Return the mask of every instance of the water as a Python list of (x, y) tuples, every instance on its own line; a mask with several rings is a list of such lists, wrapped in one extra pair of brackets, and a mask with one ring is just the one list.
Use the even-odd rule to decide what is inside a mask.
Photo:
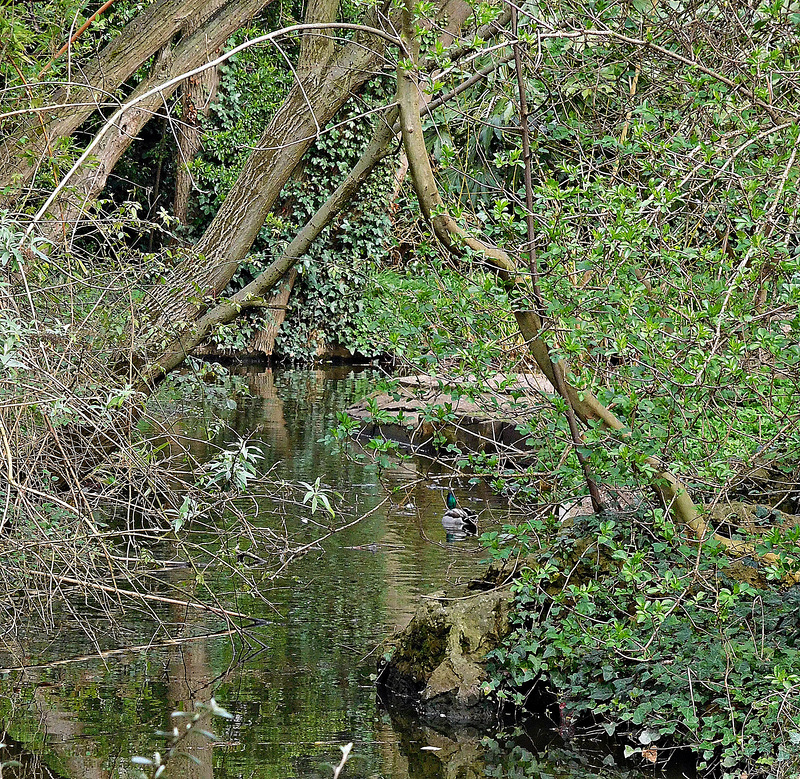
[[(342, 369), (319, 371), (245, 369), (253, 398), (240, 397), (230, 427), (261, 445), (275, 478), (313, 483), (316, 478), (344, 496), (347, 516), (373, 514), (290, 565), (277, 580), (263, 579), (258, 594), (236, 593), (223, 572), (208, 570), (206, 579), (225, 607), (270, 621), (251, 629), (246, 639), (225, 634), (159, 647), (165, 636), (158, 620), (171, 623), (183, 637), (215, 634), (226, 626), (217, 616), (158, 603), (122, 615), (111, 632), (89, 602), (73, 606), (98, 629), (92, 640), (78, 628), (63, 604), (52, 634), (33, 629), (5, 639), (11, 650), (0, 662), (24, 656), (26, 666), (63, 661), (60, 665), (0, 676), (0, 722), (8, 728), (0, 761), (14, 759), (22, 766), (4, 768), (2, 776), (124, 777), (136, 775), (130, 758), (164, 750), (164, 739), (155, 732), (169, 724), (169, 713), (215, 698), (234, 718), (213, 720), (214, 740), (196, 736), (182, 745), (196, 760), (175, 759), (169, 764), (168, 776), (219, 777), (330, 777), (344, 743), (353, 742), (353, 753), (342, 775), (395, 779), (483, 773), (482, 751), (473, 732), (439, 732), (390, 717), (377, 703), (371, 678), (385, 638), (408, 623), (422, 595), (479, 574), (485, 555), (475, 539), (448, 544), (441, 523), (444, 493), (451, 485), (462, 504), (480, 511), (482, 530), (518, 520), (504, 503), (483, 489), (449, 477), (443, 464), (417, 459), (382, 474), (375, 464), (356, 463), (319, 442), (335, 423), (336, 413), (368, 390), (375, 374)], [(181, 569), (161, 576), (173, 586), (192, 588), (195, 574)], [(98, 660), (96, 648), (139, 647)], [(296, 515), (285, 520), (302, 532)], [(400, 486), (404, 489), (386, 502), (392, 488)]]

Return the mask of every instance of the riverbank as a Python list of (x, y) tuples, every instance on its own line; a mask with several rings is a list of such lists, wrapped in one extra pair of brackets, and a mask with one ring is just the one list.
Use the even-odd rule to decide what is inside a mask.
[[(698, 545), (680, 532), (658, 509), (641, 504), (636, 510), (572, 517), (566, 522), (551, 516), (534, 517), (508, 532), (506, 542), (489, 542), (498, 558), (487, 574), (478, 577), (472, 588), (492, 587), (488, 592), (436, 592), (423, 602), (409, 628), (394, 640), (378, 681), (382, 695), (427, 717), (477, 721), (498, 716), (508, 705), (520, 715), (545, 714), (561, 732), (582, 738), (609, 737), (636, 763), (666, 767), (677, 753), (693, 750), (698, 776), (791, 777), (800, 764), (796, 734), (800, 733), (800, 710), (794, 676), (800, 656), (796, 642), (800, 586), (786, 586), (773, 568), (758, 565), (751, 559), (731, 559), (715, 544)], [(716, 505), (712, 513), (718, 526), (738, 536), (765, 539), (800, 530), (800, 517), (766, 505), (734, 503)]]

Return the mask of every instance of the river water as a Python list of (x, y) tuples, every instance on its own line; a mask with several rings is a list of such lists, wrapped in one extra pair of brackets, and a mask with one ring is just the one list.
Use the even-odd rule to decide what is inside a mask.
[[(383, 472), (375, 464), (353, 461), (320, 441), (336, 423), (336, 413), (368, 392), (376, 376), (370, 369), (274, 370), (252, 367), (241, 369), (252, 395), (238, 396), (228, 435), (247, 435), (260, 445), (275, 478), (313, 483), (317, 479), (343, 496), (347, 515), (368, 517), (291, 564), (279, 578), (262, 582), (258, 596), (218, 587), (219, 604), (267, 621), (249, 631), (247, 638), (225, 635), (160, 646), (164, 636), (158, 620), (169, 622), (184, 635), (198, 636), (220, 631), (220, 618), (155, 606), (120, 616), (112, 636), (104, 633), (104, 616), (92, 614), (91, 603), (60, 605), (53, 632), (30, 630), (14, 637), (14, 651), (0, 656), (7, 667), (22, 656), (30, 671), (0, 673), (0, 724), (5, 730), (0, 760), (8, 763), (0, 776), (125, 777), (138, 775), (132, 758), (164, 750), (164, 739), (157, 731), (170, 725), (170, 712), (214, 697), (234, 718), (209, 722), (214, 737), (188, 738), (184, 746), (194, 759), (173, 759), (165, 775), (193, 777), (331, 777), (343, 744), (353, 742), (353, 751), (341, 777), (379, 777), (390, 779), (481, 776), (486, 769), (503, 774), (504, 749), (487, 751), (474, 731), (449, 729), (444, 722), (434, 729), (392, 716), (377, 702), (372, 678), (385, 639), (409, 621), (422, 595), (478, 575), (486, 555), (475, 539), (449, 544), (441, 524), (444, 492), (451, 486), (463, 504), (481, 512), (482, 530), (518, 520), (506, 504), (483, 488), (450, 477), (442, 464), (415, 458)], [(586, 759), (554, 744), (549, 757), (537, 758), (517, 744), (516, 749), (530, 775), (596, 776)], [(75, 627), (71, 609), (98, 627), (91, 636)], [(133, 647), (98, 659), (96, 648)], [(172, 574), (173, 584), (186, 576), (188, 586), (196, 580), (181, 571)], [(547, 722), (538, 735), (549, 741)]]

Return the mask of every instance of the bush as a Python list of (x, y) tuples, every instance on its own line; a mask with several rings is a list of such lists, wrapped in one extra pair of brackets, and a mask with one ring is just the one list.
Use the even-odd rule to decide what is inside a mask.
[(733, 564), (716, 545), (688, 544), (658, 509), (631, 517), (608, 515), (578, 518), (572, 527), (558, 531), (553, 522), (532, 523), (521, 531), (529, 550), (531, 534), (555, 539), (525, 569), (515, 586), (516, 629), (495, 656), (496, 682), (501, 696), (522, 703), (524, 686), (546, 678), (561, 703), (566, 720), (625, 738), (627, 756), (647, 750), (647, 759), (664, 759), (678, 745), (695, 749), (702, 773), (776, 777), (794, 775), (800, 763), (800, 657), (797, 644), (800, 600), (799, 588), (783, 589), (777, 570), (761, 575), (741, 562)]

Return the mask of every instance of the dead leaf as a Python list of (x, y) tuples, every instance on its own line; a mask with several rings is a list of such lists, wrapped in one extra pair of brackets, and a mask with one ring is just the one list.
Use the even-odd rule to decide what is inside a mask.
[(657, 747), (649, 747), (642, 749), (642, 756), (647, 760), (652, 763), (657, 763)]

